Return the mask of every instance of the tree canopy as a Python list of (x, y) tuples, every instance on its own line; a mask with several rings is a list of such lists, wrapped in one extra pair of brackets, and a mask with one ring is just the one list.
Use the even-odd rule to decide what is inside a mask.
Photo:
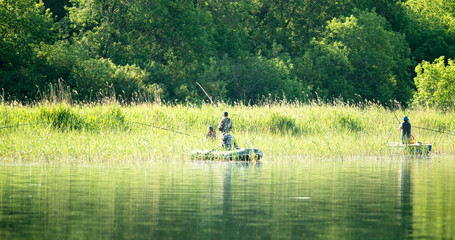
[[(23, 100), (35, 98), (38, 91), (53, 83), (62, 81), (73, 89), (73, 99), (88, 100), (105, 91), (112, 91), (127, 101), (140, 94), (160, 93), (163, 100), (199, 102), (205, 95), (194, 82), (200, 82), (210, 94), (225, 101), (256, 101), (265, 97), (296, 99), (321, 98), (327, 100), (338, 98), (348, 101), (374, 100), (383, 103), (398, 101), (403, 104), (413, 103), (414, 92), (423, 91), (419, 86), (421, 80), (412, 69), (417, 65), (421, 66), (442, 56), (448, 59), (455, 56), (455, 7), (443, 0), (434, 1), (426, 0), (342, 0), (338, 1), (318, 0), (292, 0), (288, 1), (256, 0), (205, 1), (191, 0), (112, 0), (108, 1), (88, 0), (55, 0), (43, 2), (32, 0), (0, 0), (0, 85), (7, 98)], [(418, 102), (427, 101), (420, 97)]]
[(302, 60), (302, 78), (307, 85), (322, 98), (340, 97), (346, 100), (356, 100), (356, 98), (375, 99), (385, 103), (390, 99), (396, 99), (403, 102), (407, 100), (411, 94), (411, 85), (407, 71), (411, 63), (409, 58), (410, 50), (403, 36), (399, 33), (392, 31), (384, 18), (372, 12), (360, 12), (348, 17), (335, 18), (329, 22), (320, 38), (311, 42)]

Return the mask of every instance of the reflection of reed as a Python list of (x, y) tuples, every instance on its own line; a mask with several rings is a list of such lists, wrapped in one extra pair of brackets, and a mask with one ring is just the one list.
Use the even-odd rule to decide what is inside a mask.
[(152, 180), (154, 180), (154, 184), (152, 186), (152, 206), (153, 210), (152, 212), (153, 224), (157, 225), (160, 219), (160, 188), (161, 184), (160, 177), (156, 177)]
[(225, 176), (223, 184), (223, 216), (225, 224), (231, 222), (232, 202), (231, 181), (232, 165), (233, 164), (229, 163), (225, 171)]
[(253, 163), (252, 163), (246, 161), (242, 162), (230, 162), (225, 165), (227, 165), (225, 169), (225, 176), (223, 182), (223, 202), (222, 206), (223, 212), (223, 220), (225, 229), (227, 229), (234, 224), (233, 220), (232, 207), (233, 203), (232, 202), (232, 188), (231, 179), (232, 171), (235, 171), (236, 169), (243, 168), (247, 168), (251, 166), (258, 167), (259, 167), (263, 164), (259, 162)]
[(411, 173), (413, 158), (411, 157), (407, 157), (401, 161), (399, 172), (399, 187), (398, 185), (399, 193), (398, 191), (400, 211), (401, 228), (403, 231), (403, 237), (406, 238), (409, 236), (412, 236), (413, 231), (412, 226), (413, 228), (412, 216), (413, 218), (412, 209), (412, 204)]

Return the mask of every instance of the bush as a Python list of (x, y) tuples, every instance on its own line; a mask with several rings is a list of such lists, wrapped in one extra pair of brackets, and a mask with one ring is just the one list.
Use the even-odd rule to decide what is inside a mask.
[(39, 119), (50, 124), (54, 129), (63, 130), (82, 130), (97, 131), (106, 129), (115, 130), (121, 130), (123, 131), (129, 129), (128, 123), (125, 119), (122, 109), (119, 105), (99, 106), (95, 106), (87, 109), (87, 111), (82, 112), (78, 111), (79, 108), (64, 104), (59, 104), (56, 106), (42, 106), (39, 113)]
[(129, 129), (128, 123), (125, 119), (122, 109), (119, 105), (111, 104), (113, 105), (108, 104), (107, 107), (102, 105), (93, 107), (89, 111), (84, 113), (86, 122), (87, 122), (86, 127), (89, 130), (105, 130), (103, 129), (119, 130), (123, 131)]
[(335, 120), (337, 125), (342, 129), (353, 132), (359, 132), (363, 130), (364, 128), (360, 119), (354, 118), (351, 116), (339, 113), (340, 114), (336, 114)]
[(40, 110), (40, 119), (50, 123), (52, 127), (62, 130), (78, 130), (83, 128), (86, 124), (83, 119), (77, 114), (69, 107), (65, 105), (61, 104), (56, 107), (49, 109), (43, 106)]
[(71, 76), (69, 81), (69, 85), (78, 92), (79, 99), (94, 100), (99, 97), (103, 97), (118, 90), (116, 97), (120, 96), (125, 99), (130, 100), (134, 97), (136, 93), (144, 93), (152, 95), (152, 90), (146, 87), (144, 83), (149, 75), (145, 71), (134, 65), (118, 66), (108, 59), (100, 59), (89, 59), (81, 62), (75, 66), (72, 70)]
[(279, 133), (283, 134), (289, 132), (293, 134), (297, 134), (299, 132), (297, 127), (296, 126), (295, 120), (294, 118), (279, 114), (280, 113), (273, 113), (271, 114), (270, 114), (266, 122), (268, 128), (271, 133)]

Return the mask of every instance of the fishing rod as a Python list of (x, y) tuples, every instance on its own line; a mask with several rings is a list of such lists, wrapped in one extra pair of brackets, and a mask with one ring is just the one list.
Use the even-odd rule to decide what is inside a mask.
[(209, 99), (211, 101), (212, 105), (214, 105), (216, 107), (220, 114), (221, 114), (221, 112), (216, 104), (215, 104), (210, 96), (198, 82), (195, 83), (202, 89), (202, 90)]
[(170, 129), (165, 128), (156, 126), (149, 124), (139, 122), (131, 121), (129, 122), (133, 123), (146, 126), (159, 129), (167, 131), (176, 133), (192, 137), (196, 138), (200, 138), (199, 137), (185, 133), (177, 131)]
[(391, 109), (393, 114), (394, 114), (395, 117), (398, 122), (400, 123), (400, 120), (399, 119), (393, 110), (394, 109)]

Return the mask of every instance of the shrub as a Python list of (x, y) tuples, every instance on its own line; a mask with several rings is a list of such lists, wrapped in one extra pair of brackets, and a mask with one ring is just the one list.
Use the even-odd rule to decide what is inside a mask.
[(289, 132), (293, 134), (297, 134), (299, 132), (297, 126), (296, 128), (296, 124), (295, 119), (278, 113), (274, 113), (270, 114), (266, 122), (268, 128), (271, 133), (279, 133), (283, 134)]
[(455, 106), (455, 60), (448, 59), (446, 64), (443, 55), (432, 63), (424, 61), (417, 66), (415, 70), (417, 75), (414, 79), (417, 89), (417, 91), (414, 96), (414, 103), (421, 106), (432, 107), (436, 107), (440, 109), (453, 109)]
[(342, 129), (349, 131), (355, 132), (359, 132), (363, 130), (364, 128), (360, 119), (354, 118), (351, 116), (343, 114), (337, 114), (335, 120), (337, 125)]
[(69, 107), (65, 105), (61, 104), (56, 107), (53, 107), (50, 109), (43, 107), (40, 110), (40, 119), (41, 119), (50, 123), (52, 127), (63, 130), (67, 129), (68, 130), (78, 130), (83, 128), (86, 124), (81, 116), (77, 114)]
[(131, 99), (138, 92), (147, 92), (151, 95), (152, 91), (145, 86), (144, 82), (148, 76), (148, 75), (145, 71), (134, 65), (119, 66), (114, 64), (110, 59), (88, 59), (77, 64), (72, 70), (70, 81), (70, 86), (78, 92), (80, 99), (85, 99), (96, 100), (96, 97), (102, 97), (108, 94), (115, 92), (115, 90), (122, 90), (118, 94), (127, 99)]

